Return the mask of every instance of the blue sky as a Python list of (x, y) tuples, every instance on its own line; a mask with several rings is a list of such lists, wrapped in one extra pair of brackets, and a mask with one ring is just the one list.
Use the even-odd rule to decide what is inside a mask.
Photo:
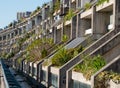
[(41, 5), (44, 4), (46, 2), (52, 1), (50, 0), (1, 0), (0, 5), (0, 28), (4, 28), (6, 26), (11, 22), (14, 20), (16, 20), (16, 18), (17, 12), (32, 11), (36, 9), (38, 5), (39, 6), (43, 6)]

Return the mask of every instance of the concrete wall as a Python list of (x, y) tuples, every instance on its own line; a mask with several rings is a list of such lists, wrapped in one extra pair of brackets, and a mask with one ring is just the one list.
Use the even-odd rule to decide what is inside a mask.
[(67, 35), (70, 40), (71, 36), (71, 25), (68, 25), (64, 27), (64, 31), (63, 34)]
[(77, 20), (77, 16), (75, 16), (72, 18), (71, 29), (71, 39), (74, 39), (76, 36), (76, 32)]
[(78, 72), (72, 71), (72, 79), (83, 83), (91, 85), (91, 84), (90, 80), (86, 80), (86, 79), (83, 75), (82, 73)]

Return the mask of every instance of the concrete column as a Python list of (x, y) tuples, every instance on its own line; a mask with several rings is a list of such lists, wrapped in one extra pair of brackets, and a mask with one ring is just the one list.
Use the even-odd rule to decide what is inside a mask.
[(71, 0), (69, 0), (69, 9), (71, 9)]
[(75, 16), (72, 18), (71, 27), (71, 39), (75, 38), (76, 36), (76, 28), (77, 24), (76, 26), (77, 22), (77, 16)]
[(46, 74), (46, 88), (49, 88), (51, 83), (50, 77), (51, 79), (50, 67), (52, 66), (48, 66)]
[(94, 36), (95, 34), (95, 39), (97, 35), (96, 34), (97, 28), (99, 28), (95, 26), (97, 26), (96, 23), (96, 16), (95, 18), (96, 14), (96, 7), (94, 5), (92, 8), (92, 24), (91, 22), (92, 26), (91, 27), (93, 31)]
[(114, 0), (113, 15), (114, 21), (113, 22), (115, 26), (115, 28), (120, 28), (120, 0)]
[(39, 17), (38, 15), (35, 19), (35, 25), (39, 25)]
[(66, 83), (66, 88), (73, 88), (72, 75), (72, 70), (68, 70), (67, 72)]
[(62, 34), (61, 29), (57, 29), (56, 32), (56, 43), (59, 43), (60, 42), (62, 37), (61, 34)]
[(56, 34), (57, 36), (56, 32), (56, 28), (54, 26), (53, 31), (54, 38), (54, 42), (55, 44), (57, 39), (55, 38), (57, 38)]
[(76, 0), (76, 8), (78, 8), (79, 4), (78, 5), (79, 0)]
[(79, 36), (80, 24), (80, 14), (77, 14), (77, 18), (76, 31), (76, 37), (80, 37)]
[(69, 40), (71, 36), (70, 37), (71, 33), (71, 24), (64, 27), (64, 34), (68, 36)]
[(60, 29), (61, 31), (61, 40), (64, 34), (65, 26), (64, 28), (64, 23), (62, 23), (62, 28)]

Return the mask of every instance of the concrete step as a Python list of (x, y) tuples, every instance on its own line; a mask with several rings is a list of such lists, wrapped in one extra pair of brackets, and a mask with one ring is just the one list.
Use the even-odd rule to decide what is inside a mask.
[(116, 30), (113, 30), (104, 35), (99, 39), (92, 44), (88, 47), (82, 52), (80, 53), (75, 57), (69, 61), (63, 66), (62, 67), (61, 69), (64, 68), (64, 70), (67, 70), (74, 67), (74, 65), (75, 65), (80, 62), (82, 58), (80, 57), (83, 55), (87, 55), (94, 51), (94, 50), (100, 46), (107, 41), (109, 41), (107, 40), (113, 37), (113, 36), (117, 34), (120, 30), (118, 29), (114, 29)]
[[(73, 40), (63, 47), (64, 48), (68, 49), (77, 47), (79, 45), (85, 41), (87, 39), (85, 37), (81, 37), (79, 38), (80, 37), (73, 39)], [(49, 57), (50, 58), (52, 58), (55, 54), (55, 53)]]
[(111, 71), (115, 72), (120, 73), (120, 54), (114, 58), (112, 59), (114, 60), (112, 60), (106, 65), (93, 75), (92, 75), (91, 79), (92, 78), (91, 84), (92, 82), (91, 87), (92, 88), (94, 88), (94, 84), (96, 76), (100, 73), (104, 71)]
[(99, 54), (105, 57), (106, 62), (109, 62), (110, 61), (118, 55), (120, 54), (119, 49), (120, 51), (120, 32), (118, 32), (118, 33), (109, 39), (104, 43), (100, 46), (90, 53), (90, 55), (95, 55)]
[(85, 37), (79, 37), (77, 38), (76, 38), (69, 43), (64, 47), (67, 49), (74, 48), (81, 44), (85, 39)]

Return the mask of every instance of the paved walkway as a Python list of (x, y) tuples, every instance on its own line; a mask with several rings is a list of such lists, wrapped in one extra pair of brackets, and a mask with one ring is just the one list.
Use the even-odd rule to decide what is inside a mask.
[(30, 84), (29, 86), (28, 83), (26, 82), (26, 78), (23, 77), (19, 75), (11, 68), (9, 68), (11, 72), (15, 77), (18, 82), (22, 88), (31, 88)]

